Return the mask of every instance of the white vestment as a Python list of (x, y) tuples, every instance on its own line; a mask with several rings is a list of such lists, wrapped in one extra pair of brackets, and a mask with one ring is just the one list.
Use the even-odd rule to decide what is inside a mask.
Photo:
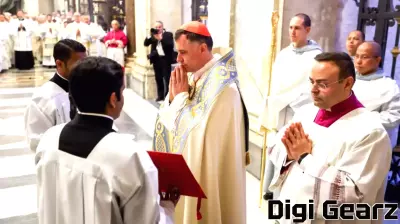
[(321, 47), (314, 41), (310, 40), (308, 45), (302, 48), (296, 49), (291, 45), (285, 48), (278, 54), (274, 63), (271, 78), (271, 87), (270, 96), (267, 96), (266, 103), (260, 116), (260, 124), (270, 130), (275, 130), (277, 131), (291, 120), (296, 110), (303, 106), (312, 102), (309, 87), (309, 78), (312, 67), (315, 61), (314, 57), (322, 52)]
[[(220, 93), (214, 96), (214, 88), (225, 81), (232, 79), (230, 71), (226, 67), (235, 71), (232, 54), (221, 49), (219, 53), (224, 56), (218, 60), (218, 54), (202, 68), (195, 73), (192, 77), (196, 76), (200, 78), (196, 83), (191, 78), (191, 86), (196, 89), (192, 100), (187, 92), (178, 94), (170, 104), (169, 99), (169, 93), (159, 111), (159, 123), (156, 122), (155, 141), (156, 150), (166, 149), (163, 130), (167, 129), (169, 133), (178, 133), (173, 138), (168, 140), (173, 153), (181, 153), (185, 159), (194, 176), (202, 188), (207, 198), (201, 201), (201, 211), (202, 219), (198, 221), (196, 212), (198, 199), (190, 197), (182, 197), (176, 208), (176, 223), (185, 224), (205, 223), (210, 224), (242, 224), (246, 222), (246, 179), (245, 170), (246, 166), (245, 117), (239, 89), (236, 83), (227, 84)], [(186, 127), (191, 130), (186, 134)]]
[(89, 28), (89, 33), (91, 41), (90, 45), (89, 54), (91, 56), (105, 56), (105, 48), (104, 43), (102, 43), (100, 39), (104, 37), (106, 34), (106, 33), (102, 28), (101, 26), (95, 23), (90, 23)]
[(12, 37), (10, 27), (8, 22), (0, 22), (0, 31), (1, 29), (0, 36), (0, 45), (1, 55), (0, 53), (1, 58), (1, 60), (0, 58), (2, 70), (6, 70), (10, 68), (11, 68), (11, 64), (10, 49), (9, 50), (10, 46), (9, 43), (8, 43)]
[(130, 136), (111, 133), (105, 136), (95, 147), (86, 159), (59, 150), (59, 144), (60, 134), (64, 124), (49, 129), (44, 135), (39, 144), (35, 159), (36, 165), (38, 193), (38, 224), (111, 224), (138, 224), (173, 223), (174, 205), (170, 202), (165, 202), (160, 207), (158, 191), (158, 172), (147, 152), (134, 143)]
[(68, 122), (70, 121), (70, 103), (68, 93), (58, 85), (51, 81), (49, 81), (44, 84), (33, 94), (32, 99), (27, 108), (24, 116), (26, 136), (31, 150), (35, 151), (42, 135), (50, 128), (56, 125)]
[[(272, 147), (268, 150), (270, 159), (275, 166), (275, 174), (269, 189), (280, 193), (278, 199), (285, 203), (285, 199), (289, 200), (292, 205), (296, 203), (309, 204), (310, 199), (314, 200), (315, 223), (323, 223), (327, 222), (322, 218), (323, 210), (323, 203), (327, 200), (338, 200), (342, 203), (367, 203), (371, 206), (376, 203), (383, 203), (387, 177), (390, 166), (392, 152), (389, 138), (379, 119), (365, 108), (356, 109), (346, 114), (327, 128), (313, 122), (319, 109), (312, 105), (308, 105), (300, 110), (292, 120), (296, 122), (301, 122), (305, 132), (313, 142), (312, 152), (299, 163), (295, 161), (290, 163), (286, 162), (287, 154), (286, 149), (281, 140), (287, 126), (280, 130)], [(360, 221), (356, 219), (350, 223), (381, 223), (383, 218), (381, 215), (378, 220)], [(281, 174), (282, 166), (289, 166), (288, 170)], [(280, 223), (292, 223), (291, 220), (280, 219)], [(330, 221), (329, 223), (339, 223), (342, 221)], [(304, 223), (312, 223), (309, 219)]]
[(107, 53), (106, 57), (115, 61), (121, 65), (123, 68), (125, 65), (125, 60), (124, 49), (122, 48), (118, 48), (108, 47), (107, 49)]
[(7, 42), (7, 46), (8, 46), (7, 50), (10, 60), (12, 66), (15, 65), (14, 44), (15, 39), (14, 38), (14, 28), (12, 23), (10, 22), (8, 22), (6, 27), (8, 26), (9, 33), (10, 37)]
[(35, 58), (38, 62), (43, 62), (43, 35), (42, 30), (43, 32), (46, 23), (38, 23), (33, 33), (33, 39), (32, 37), (33, 47), (33, 54)]
[(391, 145), (393, 149), (397, 145), (398, 131), (399, 126), (400, 122), (400, 93), (399, 88), (395, 80), (387, 77), (383, 77), (378, 79), (368, 80), (363, 80), (357, 79), (354, 85), (353, 90), (359, 100), (368, 110), (373, 111), (373, 113), (380, 118), (382, 124), (388, 132), (389, 136), (391, 140)]
[(53, 53), (54, 47), (58, 40), (58, 32), (59, 26), (57, 25), (59, 24), (46, 22), (41, 28), (41, 36), (43, 39), (43, 65), (46, 66), (56, 66), (55, 61), (53, 55)]
[[(90, 46), (89, 44), (91, 40), (90, 38), (89, 31), (90, 31), (89, 27), (90, 26), (85, 23), (82, 22), (78, 23), (74, 22), (67, 25), (68, 34), (67, 38), (70, 39), (75, 40), (79, 42), (84, 45), (87, 50), (87, 52), (89, 52)], [(77, 32), (79, 29), (80, 35), (77, 35)]]
[[(13, 22), (13, 29), (12, 33), (14, 37), (14, 51), (32, 51), (32, 34), (33, 36), (32, 24), (30, 21), (25, 19), (26, 20), (21, 21), (17, 20)], [(19, 28), (21, 24), (26, 29), (18, 31), (18, 27)]]
[[(314, 57), (322, 52), (321, 47), (315, 42), (310, 40), (308, 45), (301, 48), (295, 48), (291, 45), (283, 49), (277, 56), (274, 63), (271, 78), (271, 87), (270, 94), (266, 99), (259, 118), (259, 124), (269, 130), (267, 138), (267, 144), (269, 145), (278, 130), (288, 123), (293, 117), (296, 111), (305, 105), (312, 103), (309, 87), (309, 78), (312, 67), (315, 61)], [(264, 186), (264, 190), (266, 193), (270, 180), (271, 182), (273, 168), (271, 163), (268, 159), (265, 167)]]
[(69, 35), (69, 32), (67, 28), (65, 27), (61, 27), (58, 34), (58, 39), (60, 40), (67, 39)]

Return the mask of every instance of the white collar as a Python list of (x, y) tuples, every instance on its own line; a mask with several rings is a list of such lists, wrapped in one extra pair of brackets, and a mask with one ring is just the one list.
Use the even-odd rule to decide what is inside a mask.
[(203, 74), (214, 65), (217, 61), (218, 60), (221, 58), (221, 55), (217, 54), (214, 54), (212, 59), (208, 62), (200, 69), (193, 74), (194, 80), (196, 80), (196, 77), (199, 76), (197, 80), (200, 80)]
[(110, 116), (103, 114), (95, 113), (91, 113), (81, 112), (78, 110), (77, 109), (77, 113), (81, 115), (94, 116), (100, 117), (104, 117), (112, 120), (113, 121), (115, 120)]
[(69, 81), (67, 79), (62, 76), (57, 72), (56, 73), (58, 76), (66, 81)]

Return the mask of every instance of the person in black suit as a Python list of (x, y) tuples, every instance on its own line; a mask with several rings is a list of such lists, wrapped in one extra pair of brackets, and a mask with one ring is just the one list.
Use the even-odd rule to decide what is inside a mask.
[(171, 32), (167, 32), (163, 27), (163, 23), (161, 21), (157, 21), (154, 28), (151, 28), (151, 36), (146, 38), (144, 42), (144, 46), (151, 46), (151, 51), (148, 58), (153, 66), (154, 70), (157, 87), (157, 92), (158, 96), (156, 101), (163, 101), (168, 92), (169, 83), (171, 72), (171, 64), (175, 63), (176, 59), (175, 55), (174, 46), (173, 34)]

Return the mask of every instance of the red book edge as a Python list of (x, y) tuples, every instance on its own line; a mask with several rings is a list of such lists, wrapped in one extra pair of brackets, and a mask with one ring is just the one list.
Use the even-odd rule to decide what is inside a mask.
[[(201, 186), (197, 181), (194, 176), (187, 164), (185, 160), (183, 159), (185, 161), (185, 163), (184, 163), (187, 169), (189, 170), (192, 177), (197, 183), (198, 184), (203, 195), (203, 197), (198, 197), (197, 204), (197, 220), (201, 220), (202, 218), (201, 211), (200, 213), (201, 206), (201, 202), (202, 198), (208, 199), (207, 198), (204, 192), (201, 187)], [(159, 152), (152, 150), (153, 151), (148, 151), (148, 153), (151, 159), (152, 159), (152, 153), (153, 154), (169, 154), (165, 152)], [(182, 157), (184, 157), (181, 154), (180, 154)], [(153, 162), (154, 164), (154, 161), (152, 160)]]

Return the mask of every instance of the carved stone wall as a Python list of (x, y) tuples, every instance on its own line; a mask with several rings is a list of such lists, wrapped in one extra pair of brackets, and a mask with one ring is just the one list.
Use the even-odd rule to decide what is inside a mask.
[(311, 29), (310, 38), (316, 41), (320, 44), (324, 51), (334, 51), (336, 47), (336, 27), (338, 16), (338, 9), (342, 7), (342, 0), (304, 0), (300, 1), (294, 0), (285, 0), (283, 10), (283, 17), (282, 38), (282, 43), (281, 47), (283, 48), (289, 45), (290, 41), (289, 36), (289, 24), (291, 19), (295, 14), (300, 13), (304, 13), (310, 16), (312, 25)]

